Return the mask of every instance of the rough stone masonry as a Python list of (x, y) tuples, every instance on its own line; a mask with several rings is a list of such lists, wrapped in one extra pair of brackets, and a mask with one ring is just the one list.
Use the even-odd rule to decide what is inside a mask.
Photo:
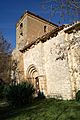
[(60, 99), (74, 99), (75, 97), (76, 92), (80, 89), (80, 22), (77, 22), (73, 24), (69, 25), (64, 25), (60, 26), (60, 27), (55, 24), (48, 21), (39, 16), (35, 15), (35, 14), (28, 11), (26, 11), (17, 23), (16, 26), (16, 48), (13, 50), (12, 55), (12, 60), (16, 60), (18, 64), (17, 67), (16, 71), (15, 73), (17, 82), (19, 82), (23, 80), (31, 82), (34, 86), (36, 90), (36, 94), (37, 92), (38, 94), (39, 90), (44, 93), (46, 97), (54, 97)]

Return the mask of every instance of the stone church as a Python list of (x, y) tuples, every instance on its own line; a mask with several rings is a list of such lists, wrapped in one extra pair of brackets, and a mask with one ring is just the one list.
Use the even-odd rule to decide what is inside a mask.
[(80, 23), (79, 21), (75, 23), (69, 25), (65, 25), (59, 26), (35, 14), (28, 11), (26, 11), (21, 17), (17, 23), (16, 26), (16, 48), (13, 50), (12, 55), (12, 59), (17, 61), (16, 76), (17, 82), (23, 81), (22, 80), (31, 82), (34, 86), (36, 90), (37, 93), (40, 89), (40, 91), (44, 93), (46, 97), (55, 97), (61, 99), (74, 99), (75, 97), (76, 92), (80, 89)]

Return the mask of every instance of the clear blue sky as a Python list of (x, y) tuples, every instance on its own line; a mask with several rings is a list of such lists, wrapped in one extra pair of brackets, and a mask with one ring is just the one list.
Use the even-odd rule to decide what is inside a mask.
[[(47, 12), (44, 12), (41, 8), (41, 0), (0, 0), (0, 32), (2, 32), (2, 33), (6, 39), (10, 41), (12, 45), (13, 48), (15, 48), (16, 38), (16, 28), (15, 26), (20, 17), (25, 11), (26, 10), (28, 10), (32, 12), (37, 14), (38, 15), (43, 17), (49, 20), (50, 16), (49, 18), (49, 14), (48, 10)], [(57, 22), (59, 18), (57, 17), (56, 17), (52, 19), (52, 22), (57, 23)]]

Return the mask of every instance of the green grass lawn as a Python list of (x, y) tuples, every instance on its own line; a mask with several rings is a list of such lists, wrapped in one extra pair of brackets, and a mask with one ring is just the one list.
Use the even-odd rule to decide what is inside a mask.
[(34, 103), (30, 106), (24, 106), (26, 107), (16, 109), (14, 108), (9, 107), (7, 103), (4, 103), (6, 102), (0, 104), (0, 120), (80, 120), (80, 103), (75, 101), (59, 101), (52, 99), (46, 99), (44, 100), (38, 101)]

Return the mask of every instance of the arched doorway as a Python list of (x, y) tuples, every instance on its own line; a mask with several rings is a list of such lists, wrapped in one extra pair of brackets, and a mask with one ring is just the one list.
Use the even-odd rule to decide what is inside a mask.
[(32, 83), (34, 86), (36, 90), (37, 95), (40, 89), (39, 80), (38, 76), (39, 76), (38, 70), (36, 69), (35, 65), (32, 64), (28, 67), (27, 72), (27, 77), (28, 81)]

